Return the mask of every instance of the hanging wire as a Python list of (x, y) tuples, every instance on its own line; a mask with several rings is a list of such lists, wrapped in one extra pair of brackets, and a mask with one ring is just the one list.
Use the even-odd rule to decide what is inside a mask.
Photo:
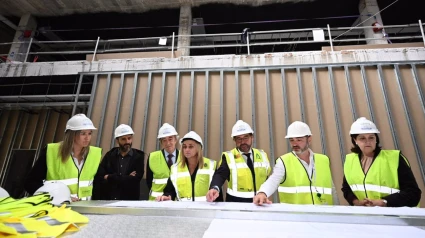
[(394, 2), (390, 4), (386, 7), (376, 13), (368, 18), (362, 22), (361, 22), (355, 26), (351, 28), (345, 32), (341, 34), (334, 38), (332, 39), (334, 40), (345, 34), (349, 32), (360, 25), (372, 18), (379, 14), (394, 4), (400, 0), (395, 0)]

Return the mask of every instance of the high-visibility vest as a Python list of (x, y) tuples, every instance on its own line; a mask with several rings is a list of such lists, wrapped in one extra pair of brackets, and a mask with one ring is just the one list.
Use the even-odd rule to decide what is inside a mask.
[(153, 173), (153, 177), (151, 191), (150, 190), (149, 200), (155, 200), (157, 196), (161, 196), (163, 195), (163, 191), (166, 186), (168, 179), (170, 176), (170, 169), (163, 154), (162, 150), (161, 150), (150, 153), (149, 158), (149, 167)]
[[(222, 153), (225, 155), (226, 161), (230, 170), (230, 179), (228, 185), (227, 193), (235, 197), (246, 198), (252, 198), (255, 196), (254, 187), (254, 183), (251, 171), (248, 166), (244, 159), (238, 150), (235, 147), (233, 150)], [(255, 184), (258, 191), (261, 185), (265, 182), (271, 170), (269, 161), (267, 156), (264, 151), (253, 148), (253, 161), (255, 176)]]
[(27, 209), (33, 207), (40, 206), (44, 204), (49, 204), (52, 200), (49, 194), (45, 193), (43, 194), (38, 194), (27, 198), (21, 199), (14, 199), (10, 197), (6, 199), (2, 199), (0, 202), (0, 216), (13, 216), (15, 212)]
[(330, 167), (330, 160), (326, 155), (320, 154), (314, 154), (315, 177), (314, 175), (311, 181), (305, 168), (299, 159), (292, 153), (288, 153), (278, 158), (282, 161), (285, 167), (285, 179), (278, 188), (280, 203), (299, 204), (333, 205), (332, 188), (332, 179)]
[(178, 201), (191, 202), (193, 197), (195, 201), (206, 201), (206, 194), (208, 193), (212, 178), (216, 168), (216, 161), (214, 161), (204, 157), (204, 164), (202, 169), (198, 168), (196, 175), (194, 187), (194, 196), (192, 193), (192, 183), (191, 176), (188, 168), (187, 163), (183, 169), (180, 163), (172, 164), (170, 178), (174, 186), (176, 193), (176, 198)]
[[(375, 158), (366, 174), (363, 171), (358, 154), (354, 153), (347, 154), (344, 166), (344, 174), (347, 182), (353, 192), (359, 200), (363, 200), (364, 198), (375, 199), (381, 199), (391, 194), (400, 192), (398, 176), (398, 171), (400, 152), (399, 150), (381, 150), (377, 157)], [(405, 161), (409, 164), (407, 160)]]
[(90, 146), (89, 152), (87, 156), (80, 172), (72, 157), (70, 155), (64, 164), (60, 158), (59, 151), (60, 143), (52, 143), (47, 145), (47, 170), (46, 181), (54, 181), (61, 182), (68, 186), (72, 196), (77, 197), (83, 200), (87, 200), (92, 194), (94, 177), (97, 172), (101, 159), (101, 148)]
[(56, 237), (68, 231), (78, 231), (79, 229), (78, 225), (88, 223), (88, 218), (68, 208), (64, 205), (61, 207), (56, 207), (50, 204), (51, 199), (49, 194), (45, 193), (21, 199), (2, 199), (0, 202), (0, 236), (27, 237), (46, 237)]

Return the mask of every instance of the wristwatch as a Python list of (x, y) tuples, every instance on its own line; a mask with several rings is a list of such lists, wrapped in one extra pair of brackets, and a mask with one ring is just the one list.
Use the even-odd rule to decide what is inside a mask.
[(383, 199), (382, 198), (383, 204), (384, 202), (386, 207), (387, 205), (387, 200)]
[(219, 187), (215, 185), (216, 186), (212, 186), (212, 189), (214, 189), (218, 191), (219, 192), (220, 192), (220, 188)]

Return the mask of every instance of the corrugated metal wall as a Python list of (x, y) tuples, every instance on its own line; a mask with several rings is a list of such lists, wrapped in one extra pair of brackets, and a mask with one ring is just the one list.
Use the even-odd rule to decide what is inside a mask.
[[(104, 148), (104, 153), (114, 145), (113, 132), (116, 126), (122, 123), (130, 124), (135, 132), (133, 147), (140, 148), (148, 153), (160, 148), (156, 138), (159, 127), (165, 122), (174, 125), (181, 136), (191, 130), (196, 131), (203, 138), (205, 146), (205, 156), (218, 160), (222, 151), (232, 149), (235, 145), (230, 136), (232, 126), (240, 118), (253, 126), (255, 133), (255, 146), (265, 150), (272, 159), (288, 152), (288, 143), (284, 138), (287, 126), (295, 120), (304, 121), (310, 125), (313, 133), (312, 151), (327, 154), (331, 159), (333, 176), (336, 187), (340, 191), (342, 181), (344, 156), (351, 147), (349, 132), (350, 126), (357, 117), (364, 116), (373, 120), (381, 131), (381, 143), (384, 149), (401, 149), (409, 160), (416, 178), (424, 194), (425, 134), (423, 128), (425, 121), (424, 90), (425, 86), (425, 64), (422, 62), (409, 64), (376, 64), (322, 65), (262, 68), (186, 70), (125, 72), (115, 72), (107, 74), (96, 74), (88, 113), (99, 130), (94, 133), (92, 143)], [(14, 128), (27, 133), (24, 140), (35, 136), (31, 145), (38, 147), (42, 120), (35, 127), (35, 121), (49, 112), (43, 109), (41, 115), (28, 118), (18, 116), (19, 112), (3, 111), (0, 126), (3, 135), (1, 143), (1, 159), (7, 154)], [(67, 117), (59, 120), (52, 117), (56, 112), (50, 111), (51, 115), (43, 141), (60, 140)], [(340, 202), (346, 204), (341, 192), (339, 193)], [(14, 145), (23, 137), (19, 132)], [(23, 121), (20, 127), (15, 126), (19, 123), (18, 117)], [(59, 128), (55, 135), (50, 131)], [(425, 206), (425, 194), (421, 205)], [(27, 123), (27, 130), (21, 129)], [(29, 146), (27, 142), (22, 144)]]

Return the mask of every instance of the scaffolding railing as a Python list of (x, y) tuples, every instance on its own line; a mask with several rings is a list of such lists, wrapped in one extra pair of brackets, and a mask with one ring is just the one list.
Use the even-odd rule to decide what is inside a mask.
[[(376, 26), (335, 27), (331, 28), (328, 24), (326, 28), (311, 28), (259, 31), (248, 32), (247, 34), (241, 33), (196, 34), (194, 35), (177, 35), (173, 34), (169, 36), (119, 39), (111, 39), (105, 40), (98, 37), (97, 40), (72, 40), (50, 41), (39, 41), (32, 38), (29, 41), (0, 43), (0, 45), (29, 44), (26, 53), (13, 53), (16, 55), (25, 55), (24, 64), (30, 55), (59, 55), (82, 54), (93, 54), (91, 61), (94, 61), (96, 54), (124, 52), (161, 51), (171, 51), (171, 58), (175, 57), (174, 52), (180, 49), (202, 49), (215, 48), (238, 47), (246, 47), (248, 55), (250, 54), (250, 47), (256, 46), (279, 45), (305, 44), (320, 43), (328, 43), (332, 51), (334, 51), (333, 43), (349, 42), (393, 40), (403, 40), (422, 39), (425, 47), (425, 36), (423, 28), (423, 24), (420, 19), (418, 23), (401, 25), (391, 25), (381, 26), (384, 37), (380, 38), (353, 37), (341, 39), (343, 35), (347, 36), (362, 35), (353, 33), (367, 29), (376, 29)], [(32, 44), (43, 45), (53, 45), (49, 47), (51, 51), (31, 51)], [(187, 46), (182, 46), (176, 45), (178, 39), (190, 37), (192, 44)], [(79, 50), (54, 50), (54, 45), (58, 45), (62, 47), (65, 43), (67, 47), (80, 47), (85, 49)], [(317, 30), (323, 31), (323, 40), (315, 40), (312, 32)], [(8, 54), (0, 54), (0, 58), (7, 63), (12, 61)], [(388, 36), (398, 34), (406, 29), (410, 29), (408, 36)], [(227, 44), (214, 44), (220, 42), (236, 41), (235, 43)], [(299, 39), (282, 41), (283, 39), (292, 37)], [(159, 46), (144, 46), (150, 42)], [(153, 43), (159, 41), (167, 42), (165, 44)], [(103, 49), (98, 48), (103, 44)], [(305, 41), (300, 39), (305, 37)], [(171, 44), (168, 44), (169, 40), (171, 40)]]

